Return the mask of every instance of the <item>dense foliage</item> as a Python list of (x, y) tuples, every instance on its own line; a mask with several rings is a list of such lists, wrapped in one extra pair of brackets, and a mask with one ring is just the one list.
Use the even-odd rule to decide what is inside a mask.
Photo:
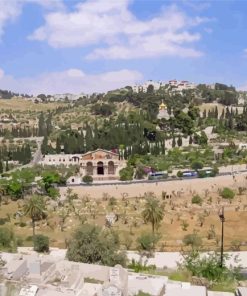
[(42, 252), (48, 252), (49, 250), (49, 238), (47, 236), (41, 235), (36, 235), (33, 237), (34, 251), (40, 252), (44, 253)]
[(125, 253), (119, 251), (120, 243), (119, 239), (118, 234), (110, 230), (106, 229), (102, 229), (96, 225), (84, 224), (79, 227), (74, 233), (72, 238), (69, 243), (68, 247), (67, 256), (69, 260), (78, 262), (89, 263), (93, 263), (105, 265), (110, 266), (114, 266), (117, 264), (126, 265), (126, 257)]

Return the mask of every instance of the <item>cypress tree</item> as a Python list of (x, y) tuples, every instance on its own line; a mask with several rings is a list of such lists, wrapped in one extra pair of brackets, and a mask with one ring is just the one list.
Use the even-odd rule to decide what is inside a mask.
[(39, 126), (38, 135), (41, 136), (45, 136), (47, 135), (46, 130), (46, 128), (44, 116), (42, 111), (39, 117), (38, 128)]
[(177, 144), (180, 148), (182, 145), (182, 137), (179, 135), (177, 142)]
[(189, 137), (189, 144), (191, 145), (193, 143), (193, 139), (191, 135)]
[(56, 142), (56, 153), (59, 154), (61, 153), (61, 142), (60, 137), (57, 137)]
[(176, 145), (176, 142), (175, 137), (173, 137), (172, 142), (172, 147), (173, 149)]
[(7, 161), (6, 159), (5, 170), (6, 172), (9, 171), (8, 159)]

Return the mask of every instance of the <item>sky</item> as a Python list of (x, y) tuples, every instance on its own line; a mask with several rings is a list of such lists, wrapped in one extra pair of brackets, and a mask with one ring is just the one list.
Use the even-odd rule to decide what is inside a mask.
[(81, 0), (0, 0), (0, 88), (22, 93), (35, 94), (85, 93), (100, 92), (150, 80), (165, 81), (172, 79), (187, 80), (197, 83), (209, 83), (220, 82), (235, 86), (240, 89), (247, 90), (247, 0), (212, 0), (207, 1), (197, 0)]

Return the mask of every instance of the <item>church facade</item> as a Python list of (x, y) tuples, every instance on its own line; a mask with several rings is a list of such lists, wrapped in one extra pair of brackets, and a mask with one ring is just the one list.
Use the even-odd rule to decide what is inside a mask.
[(72, 165), (78, 165), (80, 169), (80, 175), (83, 176), (88, 175), (92, 176), (96, 180), (113, 180), (119, 178), (119, 171), (126, 166), (125, 160), (121, 160), (119, 154), (114, 152), (102, 149), (96, 149), (98, 150), (88, 152), (84, 154), (63, 154), (49, 155), (45, 155), (43, 159), (40, 163), (43, 165), (56, 165), (54, 166), (63, 165), (67, 166)]

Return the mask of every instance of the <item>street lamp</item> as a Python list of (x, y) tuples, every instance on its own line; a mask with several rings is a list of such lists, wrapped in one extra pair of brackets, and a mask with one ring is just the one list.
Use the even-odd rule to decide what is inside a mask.
[(221, 212), (219, 212), (219, 217), (222, 225), (221, 234), (221, 250), (220, 265), (221, 269), (223, 266), (223, 260), (224, 244), (224, 225), (225, 219), (224, 212), (224, 208), (223, 206)]

